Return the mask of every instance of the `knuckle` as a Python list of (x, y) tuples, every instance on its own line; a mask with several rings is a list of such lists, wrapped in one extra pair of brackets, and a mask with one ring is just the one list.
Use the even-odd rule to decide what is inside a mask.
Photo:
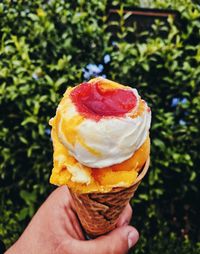
[(123, 247), (123, 245), (120, 240), (117, 244), (111, 244), (110, 250), (106, 253), (109, 254), (124, 254), (126, 253), (122, 251)]

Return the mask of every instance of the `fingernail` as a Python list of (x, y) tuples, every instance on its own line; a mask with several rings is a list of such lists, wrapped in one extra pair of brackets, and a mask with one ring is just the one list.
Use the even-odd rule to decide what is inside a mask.
[(136, 231), (131, 231), (128, 235), (128, 245), (129, 249), (135, 245), (139, 238), (139, 235), (137, 231), (135, 230)]

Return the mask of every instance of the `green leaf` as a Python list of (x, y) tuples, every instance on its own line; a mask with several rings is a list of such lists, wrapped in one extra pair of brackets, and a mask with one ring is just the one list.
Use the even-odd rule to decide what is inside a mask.
[(157, 138), (153, 139), (153, 144), (158, 147), (163, 151), (165, 150), (165, 145), (163, 141), (159, 139), (155, 139)]
[(27, 144), (28, 144), (28, 140), (22, 136), (19, 137), (19, 138), (22, 143)]
[(23, 221), (26, 217), (27, 219), (27, 217), (29, 213), (29, 208), (26, 207), (21, 210), (20, 211), (18, 215), (18, 217), (19, 221)]
[(37, 120), (32, 116), (29, 117), (28, 117), (23, 121), (22, 121), (21, 125), (24, 126), (30, 123), (37, 124)]

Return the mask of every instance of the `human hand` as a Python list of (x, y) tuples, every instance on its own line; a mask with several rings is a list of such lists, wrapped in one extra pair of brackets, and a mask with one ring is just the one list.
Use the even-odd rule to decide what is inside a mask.
[(83, 233), (74, 209), (74, 204), (68, 188), (65, 185), (56, 189), (47, 199), (42, 205), (34, 216), (29, 224), (19, 239), (5, 254), (39, 254), (37, 253), (46, 254), (94, 254), (124, 254), (128, 252), (128, 249), (134, 246), (138, 240), (139, 235), (135, 228), (128, 226), (132, 215), (132, 210), (129, 204), (127, 205), (120, 217), (117, 224), (117, 228), (108, 234), (97, 238), (93, 240), (85, 240)]

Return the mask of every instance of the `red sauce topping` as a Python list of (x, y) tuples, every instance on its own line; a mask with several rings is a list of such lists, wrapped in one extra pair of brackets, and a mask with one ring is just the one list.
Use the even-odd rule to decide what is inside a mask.
[(103, 117), (120, 116), (124, 116), (126, 113), (131, 111), (137, 104), (137, 99), (135, 95), (131, 90), (119, 89), (102, 89), (98, 82), (96, 83), (83, 83), (78, 86), (71, 92), (70, 96), (77, 109), (80, 113), (88, 118), (93, 118), (91, 119), (99, 120)]
[(100, 171), (98, 167), (98, 169), (96, 168), (92, 168), (95, 170), (92, 170), (92, 176), (96, 182), (98, 182), (100, 185), (102, 177), (105, 175), (105, 171), (104, 174), (100, 168)]

